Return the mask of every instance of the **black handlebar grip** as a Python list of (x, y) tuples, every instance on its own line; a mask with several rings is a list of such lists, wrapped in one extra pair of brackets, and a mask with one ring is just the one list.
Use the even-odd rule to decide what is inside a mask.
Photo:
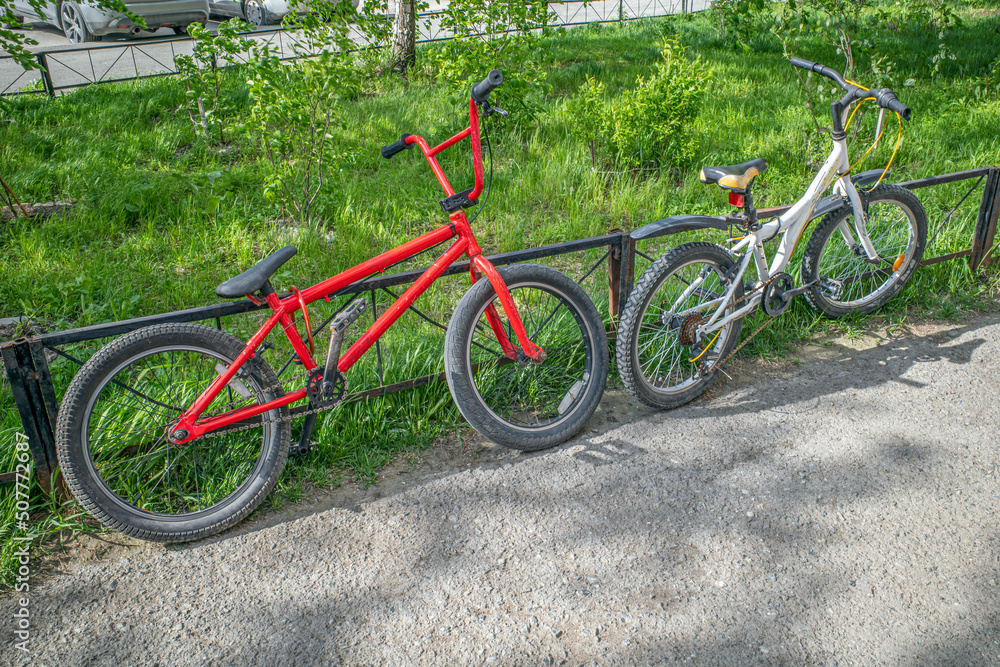
[(381, 149), (382, 158), (389, 159), (401, 151), (411, 149), (413, 144), (407, 144), (406, 139), (412, 135), (404, 133), (399, 140), (387, 146), (383, 146)]
[(911, 117), (911, 109), (899, 101), (895, 93), (889, 88), (870, 90), (869, 94), (875, 96), (878, 106), (897, 112), (905, 120), (909, 121)]
[(796, 57), (790, 58), (790, 63), (794, 66), (808, 70), (816, 73), (831, 79), (838, 83), (843, 89), (848, 89), (848, 83), (838, 72), (826, 66)]
[(471, 91), (471, 97), (477, 104), (481, 105), (485, 103), (493, 90), (503, 83), (503, 76), (501, 71), (493, 68), (484, 80), (473, 85)]
[(901, 103), (898, 99), (894, 99), (887, 104), (889, 109), (897, 112), (905, 121), (910, 121), (911, 117), (911, 109), (905, 105)]
[(795, 57), (790, 58), (790, 62), (793, 66), (812, 71), (812, 70), (815, 65), (816, 64), (812, 62), (801, 58)]

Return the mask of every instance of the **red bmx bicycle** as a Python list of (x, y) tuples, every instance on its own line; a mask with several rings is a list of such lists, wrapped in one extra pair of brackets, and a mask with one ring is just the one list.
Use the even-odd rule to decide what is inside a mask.
[[(127, 334), (102, 348), (83, 366), (64, 396), (57, 423), (58, 458), (68, 486), (87, 510), (108, 526), (135, 537), (159, 541), (186, 541), (214, 534), (242, 520), (273, 490), (287, 459), (290, 442), (290, 404), (308, 400), (307, 438), (317, 411), (336, 405), (344, 396), (346, 372), (435, 280), (458, 258), (468, 256), (473, 284), (455, 309), (445, 336), (445, 368), (449, 389), (464, 418), (485, 437), (507, 447), (533, 451), (557, 444), (576, 434), (596, 409), (604, 390), (609, 363), (604, 322), (586, 293), (566, 275), (545, 266), (520, 264), (498, 270), (484, 258), (463, 208), (476, 204), (484, 186), (479, 114), (505, 113), (489, 103), (489, 95), (504, 79), (497, 69), (472, 87), (467, 128), (432, 149), (420, 136), (406, 134), (381, 152), (385, 159), (418, 145), (447, 195), (441, 203), (450, 223), (308, 288), (280, 297), (269, 282), (273, 273), (297, 252), (293, 246), (282, 248), (247, 271), (220, 284), (215, 291), (222, 298), (249, 297), (274, 311), (247, 343), (213, 328), (190, 324), (159, 324)], [(453, 238), (449, 248), (340, 356), (344, 333), (365, 308), (365, 301), (355, 301), (333, 318), (326, 359), (322, 365), (316, 360), (307, 305)], [(261, 356), (268, 336), (279, 325), (305, 370), (294, 390), (281, 380)], [(434, 156), (466, 138), (471, 137), (475, 186), (456, 194)], [(293, 316), (301, 310), (305, 341)]]

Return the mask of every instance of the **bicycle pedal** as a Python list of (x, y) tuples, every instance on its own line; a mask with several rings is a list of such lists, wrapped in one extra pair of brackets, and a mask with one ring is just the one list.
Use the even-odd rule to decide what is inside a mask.
[(289, 452), (289, 456), (304, 456), (308, 454), (313, 451), (313, 446), (311, 442), (307, 445), (303, 445), (299, 443), (293, 443), (290, 447)]
[(819, 278), (819, 287), (833, 298), (838, 300), (842, 297), (844, 290), (844, 285), (842, 281), (823, 276)]
[(355, 322), (366, 309), (367, 305), (363, 298), (358, 298), (334, 318), (330, 325), (331, 334), (325, 367), (323, 373), (324, 382), (332, 382), (331, 378), (339, 374), (336, 368), (336, 364), (339, 359), (345, 332), (348, 327)]

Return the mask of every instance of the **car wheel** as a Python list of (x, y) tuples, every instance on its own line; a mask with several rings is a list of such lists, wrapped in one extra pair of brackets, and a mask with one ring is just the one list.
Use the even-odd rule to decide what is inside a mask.
[(75, 2), (64, 2), (60, 8), (60, 18), (63, 32), (70, 43), (84, 43), (90, 41), (97, 41), (95, 36), (89, 29), (81, 13), (79, 5)]
[(247, 22), (251, 24), (254, 28), (258, 28), (269, 23), (270, 18), (267, 10), (261, 0), (247, 0), (244, 4), (244, 15)]

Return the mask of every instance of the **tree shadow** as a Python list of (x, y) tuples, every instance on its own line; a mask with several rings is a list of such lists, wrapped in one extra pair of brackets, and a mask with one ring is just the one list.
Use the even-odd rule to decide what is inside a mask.
[(1000, 317), (990, 317), (981, 322), (953, 329), (951, 335), (944, 333), (888, 339), (885, 343), (873, 348), (862, 350), (835, 343), (825, 347), (815, 360), (824, 366), (817, 371), (803, 372), (807, 365), (797, 365), (781, 373), (776, 379), (777, 386), (764, 393), (755, 384), (742, 385), (721, 379), (701, 398), (687, 406), (663, 413), (668, 418), (702, 418), (707, 410), (719, 416), (755, 413), (766, 410), (787, 413), (809, 411), (819, 407), (827, 396), (850, 390), (861, 390), (882, 385), (902, 385), (913, 388), (921, 388), (934, 381), (923, 370), (927, 363), (943, 361), (961, 365), (972, 363), (974, 354), (986, 341), (982, 337), (956, 342), (958, 337), (1000, 322)]
[[(353, 511), (312, 511), (281, 523), (167, 551), (159, 557), (102, 566), (90, 575), (59, 578), (37, 600), (31, 621), (41, 663), (84, 664), (188, 660), (201, 664), (517, 664), (534, 663), (671, 664), (996, 664), (1000, 638), (1000, 526), (981, 512), (999, 499), (987, 470), (996, 457), (968, 437), (928, 428), (915, 435), (903, 426), (878, 422), (884, 407), (847, 389), (925, 387), (936, 379), (929, 358), (968, 365), (985, 339), (962, 340), (906, 339), (864, 352), (833, 349), (834, 357), (758, 383), (759, 397), (743, 397), (740, 386), (691, 415), (691, 407), (630, 424), (624, 420), (553, 450), (526, 455), (504, 453), (474, 466), (431, 476), (372, 502), (352, 504)], [(914, 417), (935, 418), (933, 405), (915, 406)], [(818, 419), (810, 401), (823, 400), (826, 417)], [(970, 479), (975, 466), (987, 472)]]

